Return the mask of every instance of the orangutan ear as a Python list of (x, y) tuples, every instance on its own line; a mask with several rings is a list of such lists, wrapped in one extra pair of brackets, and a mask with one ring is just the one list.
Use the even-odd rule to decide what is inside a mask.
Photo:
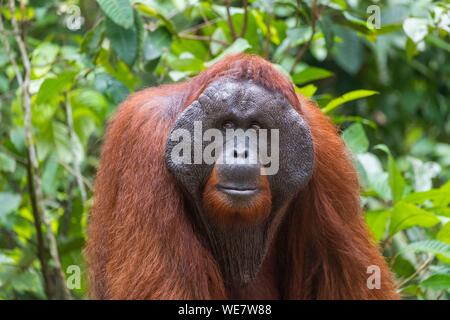
[[(359, 198), (360, 190), (357, 173), (352, 163), (350, 154), (332, 122), (314, 104), (303, 97), (299, 96), (303, 113), (311, 129), (314, 145), (315, 165), (311, 180), (306, 188), (302, 190), (292, 204), (282, 227), (279, 246), (284, 246), (287, 253), (285, 257), (285, 297), (295, 299), (398, 299), (390, 272), (371, 235), (364, 221)], [(370, 266), (378, 266), (381, 272), (381, 290), (370, 290), (367, 286), (367, 271)]]

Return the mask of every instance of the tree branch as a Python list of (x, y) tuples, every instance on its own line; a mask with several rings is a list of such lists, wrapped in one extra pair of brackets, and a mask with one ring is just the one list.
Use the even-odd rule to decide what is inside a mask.
[(180, 33), (186, 34), (190, 33), (194, 33), (200, 30), (204, 27), (211, 26), (218, 22), (219, 20), (220, 19), (208, 20), (207, 21), (206, 16), (202, 17), (205, 21), (187, 29), (184, 30)]
[(312, 12), (311, 23), (311, 28), (312, 30), (310, 38), (307, 41), (298, 52), (291, 67), (290, 72), (291, 74), (294, 70), (297, 64), (303, 57), (311, 45), (315, 35), (316, 29), (316, 23), (320, 16), (321, 12), (321, 8), (317, 6), (317, 1), (315, 0), (312, 3), (311, 14)]
[(244, 0), (243, 2), (244, 10), (244, 18), (242, 27), (241, 31), (240, 36), (242, 39), (244, 37), (246, 32), (248, 21), (248, 0)]
[(209, 36), (194, 35), (181, 33), (179, 34), (179, 38), (189, 40), (206, 41), (215, 42), (225, 46), (228, 46), (228, 42), (224, 41), (217, 39), (210, 38)]
[[(83, 176), (81, 176), (84, 184), (90, 192), (93, 192), (93, 186), (91, 182), (86, 178)], [(68, 173), (74, 175), (75, 177), (75, 173), (71, 167), (64, 163), (65, 162), (59, 161), (61, 162), (58, 162)]]
[[(11, 17), (11, 24), (13, 28), (13, 33), (20, 52), (24, 73), (21, 84), (22, 104), (24, 115), (24, 123), (25, 137), (27, 148), (27, 172), (28, 188), (38, 243), (38, 255), (44, 280), (44, 286), (46, 294), (49, 299), (70, 299), (70, 294), (66, 286), (57, 249), (56, 240), (49, 223), (46, 218), (42, 199), (41, 182), (37, 172), (39, 170), (35, 147), (32, 134), (32, 121), (31, 98), (29, 90), (31, 70), (31, 66), (25, 42), (25, 31), (20, 27), (15, 15), (16, 11), (15, 0), (9, 0), (9, 6)], [(25, 11), (25, 2), (21, 2), (21, 9)], [(44, 235), (44, 226), (46, 230)]]
[(402, 287), (412, 280), (417, 276), (425, 269), (426, 269), (433, 260), (433, 256), (431, 255), (429, 255), (427, 259), (423, 262), (423, 264), (419, 266), (413, 274), (401, 282), (398, 286), (399, 289), (402, 290)]
[(271, 8), (270, 10), (269, 8), (267, 12), (268, 14), (268, 18), (266, 22), (267, 33), (265, 38), (263, 50), (265, 59), (266, 58), (269, 58), (270, 52), (271, 33), (271, 24), (273, 16)]
[(237, 38), (237, 37), (236, 31), (232, 20), (230, 9), (230, 0), (225, 0), (225, 3), (227, 15), (227, 20), (229, 27), (233, 40), (236, 40)]
[(72, 109), (67, 92), (65, 94), (65, 107), (68, 131), (69, 131), (69, 136), (72, 146), (73, 166), (74, 175), (79, 188), (83, 205), (83, 207), (87, 199), (87, 195), (85, 187), (83, 182), (83, 178), (81, 172), (81, 167), (80, 160), (76, 152), (74, 147), (76, 144), (76, 135), (74, 131), (73, 124)]

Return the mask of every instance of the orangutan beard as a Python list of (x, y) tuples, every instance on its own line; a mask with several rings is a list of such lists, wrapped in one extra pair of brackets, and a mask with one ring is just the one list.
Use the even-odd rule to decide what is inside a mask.
[(200, 209), (200, 219), (211, 251), (221, 269), (227, 287), (234, 288), (244, 285), (256, 277), (267, 250), (267, 236), (270, 225), (270, 219), (272, 205), (271, 200), (271, 195), (267, 179), (265, 179), (258, 193), (245, 201), (237, 201), (223, 193), (216, 187), (216, 183), (208, 183), (203, 193), (202, 207)]
[(268, 248), (267, 243), (267, 238), (268, 224), (267, 222), (254, 226), (249, 226), (237, 227), (225, 230), (208, 221), (205, 221), (205, 229), (211, 250), (223, 274), (226, 286), (230, 288), (236, 288), (246, 284), (256, 277), (265, 255)]
[(202, 230), (199, 230), (204, 237), (206, 243), (221, 270), (226, 288), (232, 291), (245, 285), (255, 279), (261, 267), (278, 230), (282, 219), (286, 211), (284, 207), (275, 212), (270, 212), (266, 219), (255, 224), (235, 224), (225, 227), (216, 220), (212, 219), (210, 214), (205, 212), (203, 207), (197, 211), (197, 225)]

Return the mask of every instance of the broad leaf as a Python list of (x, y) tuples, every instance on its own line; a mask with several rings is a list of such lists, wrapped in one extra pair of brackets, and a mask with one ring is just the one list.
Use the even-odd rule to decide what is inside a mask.
[(408, 250), (416, 252), (424, 252), (432, 254), (438, 254), (443, 256), (447, 258), (450, 258), (450, 245), (439, 241), (437, 240), (423, 240), (425, 241), (414, 242), (406, 246), (402, 251), (408, 251)]
[(298, 84), (302, 84), (313, 81), (324, 79), (332, 76), (334, 74), (333, 73), (325, 69), (316, 67), (307, 67), (299, 72), (295, 73), (292, 78), (294, 83)]
[(362, 153), (367, 152), (369, 146), (369, 142), (362, 125), (359, 123), (354, 123), (343, 132), (342, 136), (347, 146), (354, 154), (358, 154)]
[(446, 243), (450, 244), (450, 221), (444, 225), (438, 233), (436, 238), (441, 241)]
[(248, 42), (248, 41), (242, 38), (238, 38), (226, 49), (218, 56), (212, 60), (209, 61), (205, 63), (205, 66), (208, 67), (212, 65), (221, 59), (225, 56), (232, 54), (240, 53), (246, 51), (246, 50), (251, 48), (251, 46)]
[(168, 30), (171, 34), (176, 34), (176, 29), (172, 21), (159, 12), (155, 9), (146, 4), (140, 3), (136, 3), (135, 8), (141, 13), (146, 16), (153, 17), (154, 17), (162, 21), (164, 25)]
[(356, 90), (347, 93), (329, 102), (322, 110), (323, 113), (327, 114), (331, 112), (337, 108), (338, 107), (348, 102), (378, 94), (378, 92), (370, 90)]
[(387, 201), (391, 200), (390, 189), (388, 179), (388, 174), (382, 170), (381, 162), (374, 154), (366, 152), (368, 153), (356, 154), (356, 155), (358, 171), (362, 180), (362, 182), (366, 188), (372, 189), (383, 199)]
[(384, 151), (388, 156), (388, 165), (389, 179), (389, 183), (391, 190), (391, 194), (393, 202), (397, 202), (403, 198), (404, 191), (405, 187), (405, 181), (396, 163), (394, 158), (387, 147), (388, 146), (382, 145), (378, 145), (374, 148)]
[(431, 227), (439, 223), (440, 221), (435, 215), (416, 206), (405, 202), (400, 202), (395, 205), (393, 210), (390, 227), (389, 235), (393, 235), (400, 231), (414, 226)]
[(32, 69), (32, 79), (40, 78), (44, 76), (51, 70), (52, 66), (56, 59), (60, 51), (60, 47), (54, 44), (46, 42), (40, 44), (33, 50), (31, 59)]
[(7, 192), (1, 192), (0, 195), (0, 217), (13, 211), (17, 210), (21, 201), (21, 197), (19, 194), (15, 194)]
[(370, 211), (365, 214), (365, 219), (376, 240), (379, 241), (384, 237), (391, 212), (389, 211)]
[(159, 28), (154, 31), (149, 33), (145, 41), (144, 48), (144, 59), (148, 61), (156, 59), (160, 57), (164, 51), (168, 50), (171, 42), (171, 36), (167, 29), (163, 28)]
[(138, 38), (138, 34), (136, 29), (134, 25), (128, 29), (116, 24), (111, 20), (107, 18), (106, 24), (107, 28), (106, 31), (107, 35), (111, 42), (112, 47), (119, 57), (129, 65), (133, 64), (137, 56)]
[(16, 163), (15, 159), (8, 155), (4, 153), (0, 153), (0, 171), (9, 172), (14, 172), (14, 171), (16, 167)]
[(299, 93), (307, 97), (313, 97), (316, 92), (318, 88), (314, 85), (312, 84), (307, 85), (302, 87), (299, 87), (295, 86), (295, 92), (298, 93)]
[(437, 290), (445, 290), (450, 289), (450, 274), (435, 274), (422, 281), (420, 285), (424, 288), (428, 289)]
[(46, 103), (58, 97), (58, 95), (62, 94), (64, 90), (68, 89), (73, 82), (75, 76), (75, 72), (65, 72), (53, 78), (47, 78), (42, 84), (39, 89), (36, 100), (36, 104), (41, 104)]
[[(334, 49), (335, 55), (335, 59), (338, 65), (347, 72), (352, 75), (355, 75), (360, 69), (363, 63), (364, 57), (364, 48), (360, 37), (349, 29), (334, 25), (333, 31), (339, 39), (341, 41), (336, 41)], [(351, 27), (359, 28), (360, 31), (367, 32), (368, 30), (366, 21), (358, 21), (362, 24), (355, 24), (346, 19), (345, 23)]]
[(133, 9), (129, 0), (97, 0), (97, 2), (100, 6), (102, 10), (106, 15), (110, 19), (116, 24), (126, 29), (130, 28), (134, 22)]
[(450, 203), (450, 182), (447, 183), (438, 189), (433, 189), (426, 191), (413, 193), (409, 195), (405, 198), (405, 201), (418, 204), (422, 204), (427, 201), (431, 201), (434, 207), (438, 207), (447, 208)]

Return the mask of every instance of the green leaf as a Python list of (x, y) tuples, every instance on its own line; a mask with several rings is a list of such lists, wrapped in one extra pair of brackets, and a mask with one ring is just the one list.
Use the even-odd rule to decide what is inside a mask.
[(378, 145), (374, 148), (384, 151), (388, 156), (388, 161), (389, 183), (391, 190), (392, 201), (396, 202), (403, 198), (403, 195), (405, 187), (405, 181), (397, 165), (395, 160), (386, 145)]
[(129, 0), (97, 0), (97, 2), (100, 6), (102, 10), (106, 15), (110, 19), (116, 24), (126, 29), (130, 28), (134, 22), (133, 9)]
[(19, 194), (15, 194), (7, 192), (1, 192), (0, 195), (0, 217), (13, 211), (17, 210), (19, 206), (21, 201), (21, 197)]
[[(292, 28), (288, 28), (286, 31), (286, 36), (289, 41), (291, 46), (297, 46), (303, 44), (309, 40), (311, 36), (312, 30), (310, 26), (302, 26), (300, 27)], [(264, 26), (264, 22), (262, 22), (263, 24)]]
[(136, 3), (135, 8), (141, 13), (146, 16), (153, 17), (154, 17), (162, 21), (164, 25), (170, 33), (175, 34), (177, 33), (176, 30), (175, 26), (172, 21), (159, 12), (155, 9), (146, 4), (140, 3)]
[(383, 171), (380, 160), (372, 153), (366, 152), (368, 153), (356, 154), (357, 163), (356, 163), (358, 170), (360, 174), (361, 181), (366, 188), (371, 189), (377, 193), (381, 198), (387, 201), (391, 200), (390, 199), (390, 190), (388, 182), (388, 174)]
[(332, 76), (334, 74), (333, 73), (325, 69), (316, 67), (308, 67), (294, 74), (292, 77), (293, 82), (297, 84), (302, 84), (313, 81), (324, 79)]
[(37, 290), (41, 285), (41, 281), (39, 273), (35, 270), (30, 268), (29, 270), (25, 270), (22, 272), (16, 273), (11, 279), (11, 285), (14, 291), (19, 292), (25, 292), (30, 290), (30, 288), (33, 288), (33, 290)]
[(9, 87), (9, 82), (7, 78), (5, 76), (1, 75), (0, 76), (0, 93), (4, 93), (4, 92), (8, 91)]
[(167, 51), (171, 43), (171, 36), (167, 29), (162, 27), (157, 29), (154, 31), (149, 33), (145, 41), (144, 50), (144, 59), (147, 61), (156, 59), (160, 57), (164, 51)]
[(66, 239), (62, 240), (60, 244), (59, 245), (59, 250), (61, 255), (65, 255), (73, 251), (82, 250), (85, 244), (85, 240), (84, 237), (73, 237), (75, 238)]
[(177, 82), (183, 79), (189, 78), (188, 77), (191, 73), (192, 72), (178, 71), (170, 71), (169, 73), (169, 77), (170, 77), (172, 81)]
[(417, 204), (422, 204), (428, 201), (432, 202), (434, 207), (447, 208), (450, 203), (450, 182), (448, 182), (441, 187), (437, 189), (433, 189), (426, 191), (413, 193), (409, 195), (405, 198), (405, 201)]
[[(338, 65), (344, 70), (351, 75), (355, 75), (360, 69), (363, 63), (364, 55), (364, 48), (362, 42), (358, 36), (357, 33), (349, 29), (334, 25), (333, 31), (334, 31), (341, 41), (336, 41), (334, 48), (335, 50), (335, 59)], [(368, 30), (366, 21), (365, 20), (361, 29), (364, 33)], [(353, 23), (351, 26), (355, 26)], [(358, 27), (360, 25), (355, 25)]]
[(21, 127), (14, 127), (10, 132), (10, 139), (15, 148), (18, 152), (24, 152), (26, 148), (25, 141), (25, 136), (24, 129)]
[[(95, 84), (97, 89), (105, 93), (109, 91), (118, 93), (122, 94), (123, 90), (118, 87), (125, 86), (127, 90), (126, 96), (130, 93), (127, 91), (133, 91), (135, 87), (139, 85), (140, 78), (135, 76), (130, 69), (130, 68), (125, 62), (121, 60), (114, 63), (114, 66), (110, 60), (110, 51), (103, 49), (101, 49), (96, 63), (100, 64), (104, 68), (107, 73), (99, 73), (96, 77), (96, 82)], [(112, 95), (112, 99), (116, 104), (117, 100), (117, 96)]]
[(250, 48), (251, 48), (251, 46), (248, 42), (248, 41), (242, 38), (238, 38), (226, 49), (218, 56), (215, 58), (205, 63), (205, 66), (208, 67), (212, 65), (221, 59), (225, 56), (232, 54), (240, 53), (245, 51)]
[(408, 259), (401, 255), (398, 255), (396, 259), (393, 259), (394, 263), (391, 268), (395, 273), (397, 276), (402, 277), (408, 277), (415, 273), (416, 269), (412, 263)]
[(366, 212), (365, 217), (365, 219), (376, 240), (379, 241), (384, 237), (391, 212), (388, 210), (384, 211), (372, 211)]
[(302, 87), (299, 87), (295, 86), (295, 92), (307, 97), (313, 97), (317, 90), (318, 89), (317, 86), (313, 85), (314, 84), (310, 84)]
[[(341, 14), (334, 17), (336, 23), (337, 22), (340, 26), (335, 26), (335, 29), (339, 29), (337, 30), (343, 29), (348, 32), (352, 31), (352, 30), (359, 32), (363, 34), (369, 35), (373, 32), (368, 26), (367, 21), (363, 20), (358, 17), (353, 16), (349, 11), (340, 11)], [(344, 26), (349, 28), (353, 30), (341, 27), (342, 26)]]
[(105, 25), (104, 20), (97, 25), (86, 33), (84, 37), (80, 46), (80, 51), (83, 53), (87, 53), (91, 55), (96, 55), (100, 49), (105, 35)]
[(16, 167), (16, 163), (15, 159), (6, 154), (2, 153), (0, 153), (0, 171), (9, 172), (14, 172), (14, 171)]
[(72, 83), (75, 76), (75, 72), (65, 72), (55, 77), (51, 78), (47, 78), (41, 85), (38, 92), (36, 100), (36, 104), (43, 104), (48, 102), (54, 99), (60, 95), (64, 90), (69, 88)]
[(406, 246), (402, 251), (424, 252), (436, 255), (441, 255), (447, 258), (450, 258), (450, 245), (444, 243), (437, 240), (426, 240), (422, 241), (414, 242)]
[(334, 45), (335, 38), (334, 35), (334, 29), (333, 31), (334, 26), (330, 17), (328, 16), (323, 16), (318, 22), (321, 30), (323, 34), (326, 45), (326, 48), (327, 52), (330, 52)]
[(138, 38), (138, 34), (136, 29), (134, 25), (128, 29), (116, 24), (111, 20), (107, 18), (106, 24), (107, 28), (106, 33), (111, 42), (112, 47), (119, 57), (129, 65), (133, 64), (137, 56)]
[(178, 71), (187, 72), (193, 74), (201, 72), (204, 68), (204, 62), (200, 59), (197, 58), (190, 53), (186, 52), (177, 57), (169, 55), (167, 58), (167, 61), (170, 68)]
[(450, 289), (450, 274), (434, 274), (421, 282), (420, 284), (423, 288), (427, 289), (438, 290), (445, 290)]
[(99, 92), (90, 88), (79, 88), (81, 89), (72, 90), (69, 95), (72, 106), (75, 109), (84, 107), (90, 109), (96, 113), (100, 114), (106, 110), (108, 106), (108, 102), (106, 98)]
[(409, 38), (407, 38), (405, 46), (406, 58), (407, 56), (408, 61), (411, 61), (419, 52), (415, 43)]
[(351, 116), (345, 115), (341, 116), (337, 115), (332, 117), (332, 119), (335, 124), (339, 124), (351, 122), (360, 123), (370, 127), (374, 129), (377, 129), (377, 124), (373, 121), (360, 116)]
[(59, 185), (54, 182), (58, 180), (57, 179), (58, 164), (57, 159), (53, 158), (50, 158), (50, 159), (46, 161), (45, 166), (43, 170), (42, 177), (42, 187), (43, 191), (45, 194), (50, 196), (56, 194), (58, 186)]
[(362, 153), (367, 152), (369, 146), (369, 142), (362, 125), (359, 123), (354, 123), (343, 132), (342, 137), (345, 142), (347, 146), (354, 154), (358, 154)]
[(443, 226), (436, 236), (437, 240), (450, 244), (450, 221)]
[(210, 45), (211, 53), (214, 55), (218, 54), (224, 48), (224, 44), (216, 42), (217, 41), (222, 41), (226, 42), (227, 40), (225, 33), (222, 28), (218, 27), (220, 28), (216, 28), (211, 37), (212, 40), (216, 40), (215, 41), (211, 41)]
[(403, 177), (400, 171), (397, 166), (396, 162), (392, 156), (390, 156), (388, 161), (389, 183), (391, 188), (392, 200), (395, 202), (399, 201), (403, 196), (403, 194), (405, 186), (405, 182)]
[(41, 43), (33, 50), (31, 59), (32, 69), (32, 79), (40, 78), (44, 76), (51, 70), (52, 66), (56, 59), (60, 50), (60, 47), (54, 44), (46, 42)]
[(356, 90), (346, 93), (339, 97), (334, 99), (327, 104), (322, 110), (323, 113), (327, 114), (331, 112), (337, 108), (338, 107), (348, 102), (378, 94), (378, 92), (377, 91), (367, 90)]
[(437, 36), (433, 35), (434, 34), (430, 34), (425, 38), (426, 42), (431, 44), (450, 53), (450, 44), (449, 42), (442, 39)]
[(398, 202), (394, 207), (391, 220), (390, 229), (389, 233), (392, 235), (402, 230), (415, 226), (427, 227), (431, 227), (439, 223), (440, 221), (435, 215), (416, 206), (405, 202)]

